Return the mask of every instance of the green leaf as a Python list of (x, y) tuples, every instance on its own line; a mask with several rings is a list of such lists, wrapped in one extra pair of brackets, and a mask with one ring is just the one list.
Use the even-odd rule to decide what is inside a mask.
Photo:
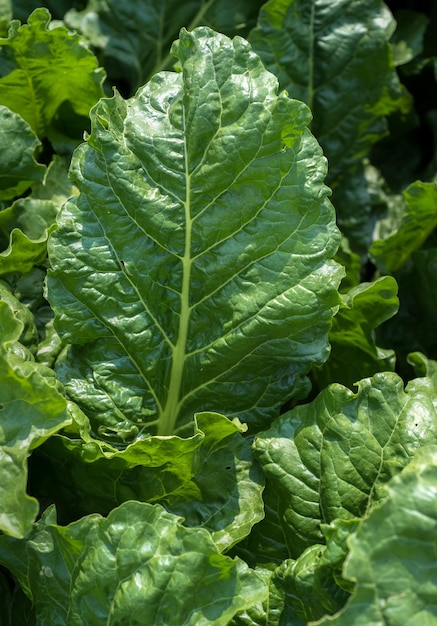
[(360, 378), (371, 376), (379, 371), (394, 370), (394, 351), (382, 350), (376, 345), (374, 333), (375, 328), (391, 317), (397, 312), (399, 304), (397, 297), (397, 284), (394, 278), (390, 276), (385, 276), (371, 283), (361, 283), (347, 292), (341, 295), (341, 304), (338, 312), (334, 318), (329, 335), (331, 346), (331, 355), (322, 368), (312, 371), (320, 389), (325, 388), (328, 384), (336, 382), (352, 388)]
[(413, 366), (415, 371), (416, 376), (421, 377), (428, 377), (432, 379), (437, 392), (437, 361), (428, 359), (426, 356), (419, 352), (418, 352), (408, 354), (408, 360), (409, 364)]
[(337, 0), (327, 3), (321, 0), (269, 0), (261, 10), (257, 27), (251, 32), (249, 40), (269, 70), (278, 76), (281, 88), (286, 89), (291, 96), (300, 99), (309, 105), (313, 114), (312, 131), (322, 146), (330, 165), (328, 183), (333, 189), (333, 200), (343, 234), (348, 238), (353, 249), (360, 253), (366, 252), (371, 240), (370, 207), (361, 161), (371, 148), (387, 131), (385, 116), (399, 108), (405, 108), (407, 104), (397, 77), (391, 55), (390, 39), (395, 27), (394, 21), (385, 4), (379, 0)]
[[(0, 378), (2, 382), (0, 391), (0, 469), (2, 476), (0, 495), (2, 503), (0, 518), (0, 530), (5, 533), (14, 537), (22, 537), (29, 531), (38, 511), (38, 502), (26, 494), (27, 480), (27, 462), (30, 452), (70, 421), (66, 411), (66, 402), (60, 392), (60, 385), (55, 379), (53, 371), (32, 361), (31, 354), (18, 342), (24, 327), (23, 323), (16, 318), (9, 302), (2, 298), (0, 305), (1, 342), (0, 347)], [(20, 302), (15, 305), (20, 309)]]
[(0, 537), (0, 561), (10, 567), (34, 602), (38, 620), (45, 624), (89, 624), (94, 626), (149, 623), (158, 626), (192, 626), (227, 625), (236, 612), (266, 598), (268, 589), (262, 578), (248, 568), (242, 561), (221, 555), (208, 532), (203, 529), (184, 528), (182, 519), (166, 512), (161, 506), (135, 502), (127, 502), (111, 512), (107, 519), (93, 514), (65, 527), (56, 525), (51, 512), (37, 524), (26, 542)]
[[(430, 19), (423, 13), (407, 9), (401, 9), (396, 11), (395, 16), (397, 27), (392, 39), (394, 61), (397, 66), (407, 64), (423, 53), (424, 45), (424, 38)], [(408, 68), (403, 68), (404, 71)]]
[(10, 200), (24, 193), (32, 183), (42, 180), (46, 167), (38, 163), (35, 158), (35, 151), (41, 145), (35, 134), (30, 127), (20, 116), (4, 106), (0, 106), (0, 134), (2, 149), (0, 156), (0, 200)]
[(15, 19), (11, 24), (8, 38), (0, 39), (0, 104), (5, 105), (18, 114), (27, 122), (40, 139), (46, 137), (61, 151), (69, 151), (79, 142), (88, 123), (89, 110), (103, 94), (101, 85), (104, 78), (103, 70), (97, 68), (97, 61), (93, 54), (85, 47), (78, 35), (70, 32), (63, 26), (50, 27), (50, 14), (45, 8), (38, 8), (29, 17), (27, 25), (22, 25)]
[(61, 205), (70, 197), (76, 193), (74, 186), (68, 181), (65, 161), (60, 157), (55, 157), (48, 166), (43, 182), (32, 186), (32, 196), (18, 199), (8, 208), (0, 212), (0, 243), (6, 248), (0, 254), (0, 276), (18, 272), (27, 273), (35, 266), (44, 264), (47, 256), (47, 242), (49, 234), (54, 228), (57, 214)]
[(47, 243), (49, 232), (54, 229), (57, 210), (56, 205), (49, 201), (27, 197), (15, 201), (13, 205), (0, 213), (0, 230), (5, 234), (10, 232), (7, 248), (0, 253), (0, 275), (5, 275), (15, 272), (28, 273), (33, 266), (43, 264), (47, 256)]
[[(326, 528), (327, 536), (327, 545), (315, 544), (311, 545), (301, 554), (297, 560), (286, 560), (273, 573), (271, 585), (282, 591), (284, 602), (281, 614), (282, 620), (286, 619), (288, 623), (305, 625), (328, 614), (333, 614), (343, 607), (349, 595), (348, 591), (341, 587), (348, 583), (342, 579), (342, 568), (344, 560), (348, 553), (346, 541), (356, 529), (359, 520), (337, 520)], [(349, 583), (351, 590), (354, 586)]]
[(268, 479), (267, 487), (275, 490), (278, 496), (278, 511), (290, 555), (295, 558), (305, 549), (315, 543), (323, 543), (322, 523), (328, 524), (338, 518), (349, 519), (362, 517), (385, 495), (382, 486), (405, 467), (420, 447), (433, 442), (437, 433), (437, 402), (432, 382), (425, 378), (425, 385), (411, 384), (404, 390), (402, 381), (395, 373), (380, 373), (358, 382), (358, 391), (355, 395), (347, 388), (334, 384), (318, 395), (313, 402), (298, 407), (278, 418), (268, 430), (258, 435), (254, 444), (254, 455), (261, 463)]
[(250, 26), (255, 23), (258, 9), (262, 5), (262, 0), (189, 0), (182, 3), (178, 0), (143, 0), (139, 3), (134, 0), (124, 0), (123, 4), (116, 0), (90, 0), (82, 11), (71, 10), (64, 17), (66, 24), (81, 34), (96, 50), (103, 66), (107, 68), (110, 84), (119, 86), (127, 95), (131, 95), (157, 72), (171, 67), (174, 63), (174, 58), (169, 52), (172, 41), (177, 37), (182, 26), (190, 30), (200, 25), (209, 26), (227, 35), (245, 34)]
[[(248, 535), (253, 525), (261, 520), (264, 514), (262, 497), (263, 477), (260, 469), (253, 459), (250, 446), (242, 436), (240, 427), (218, 414), (200, 414), (196, 417), (197, 431), (191, 438), (167, 437), (154, 437), (138, 440), (120, 452), (106, 444), (102, 444), (85, 435), (85, 441), (54, 436), (38, 453), (38, 467), (34, 471), (34, 489), (39, 498), (55, 503), (68, 521), (92, 512), (106, 514), (117, 505), (131, 499), (162, 504), (168, 511), (184, 517), (186, 526), (202, 526), (210, 531), (215, 542), (223, 552)], [(52, 476), (58, 476), (54, 490)]]
[(350, 541), (350, 553), (345, 564), (344, 575), (357, 583), (355, 592), (345, 608), (333, 618), (327, 618), (317, 623), (321, 626), (348, 626), (389, 624), (394, 626), (434, 624), (437, 611), (437, 565), (435, 557), (435, 540), (437, 529), (437, 446), (430, 446), (420, 451), (410, 464), (386, 486), (387, 496), (382, 505), (374, 508)]
[(306, 127), (310, 113), (305, 105), (277, 92), (277, 82), (242, 38), (231, 40), (204, 27), (190, 33), (183, 31), (173, 50), (181, 62), (181, 73), (161, 73), (127, 102), (118, 95), (101, 101), (92, 112), (92, 135), (75, 153), (71, 175), (82, 193), (64, 206), (49, 245), (52, 268), (48, 278), (48, 298), (56, 314), (56, 329), (65, 341), (74, 344), (57, 370), (69, 395), (90, 418), (94, 434), (102, 430), (114, 433), (114, 441), (130, 441), (143, 431), (165, 435), (192, 431), (192, 416), (199, 411), (216, 411), (246, 421), (253, 430), (270, 422), (287, 398), (308, 392), (305, 375), (312, 363), (322, 363), (328, 356), (327, 331), (338, 297), (336, 291), (343, 269), (331, 260), (340, 242), (324, 179), (326, 163), (316, 142)]
[(417, 181), (408, 187), (403, 193), (405, 205), (402, 215), (389, 216), (383, 220), (379, 227), (382, 231), (379, 237), (377, 231), (376, 238), (371, 247), (370, 253), (381, 270), (387, 273), (393, 273), (403, 267), (410, 258), (413, 252), (419, 248), (437, 226), (437, 184)]

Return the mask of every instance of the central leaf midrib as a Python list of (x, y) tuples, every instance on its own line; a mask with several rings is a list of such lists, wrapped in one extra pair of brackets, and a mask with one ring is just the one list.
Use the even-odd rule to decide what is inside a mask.
[(186, 192), (184, 205), (185, 219), (185, 231), (184, 254), (181, 259), (182, 267), (182, 281), (180, 299), (180, 310), (177, 339), (172, 351), (172, 360), (167, 399), (162, 413), (158, 422), (158, 436), (173, 435), (180, 407), (180, 392), (182, 384), (185, 359), (190, 315), (191, 309), (189, 299), (190, 294), (191, 272), (192, 264), (191, 245), (192, 222), (190, 201), (191, 191), (191, 178), (188, 165), (188, 154), (185, 135), (184, 141), (185, 176), (186, 186)]

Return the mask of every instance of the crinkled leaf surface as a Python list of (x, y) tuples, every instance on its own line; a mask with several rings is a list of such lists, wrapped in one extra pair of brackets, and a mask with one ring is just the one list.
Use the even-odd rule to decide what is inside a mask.
[(389, 371), (394, 369), (394, 356), (393, 351), (379, 349), (375, 341), (374, 329), (397, 312), (399, 304), (397, 296), (397, 284), (394, 278), (390, 276), (386, 276), (369, 283), (361, 283), (341, 295), (341, 305), (334, 319), (329, 335), (331, 347), (331, 354), (327, 362), (319, 369), (314, 370), (313, 375), (318, 384), (320, 389), (324, 389), (328, 384), (336, 382), (352, 388), (360, 378), (368, 377), (379, 371)]
[(88, 114), (90, 109), (103, 94), (101, 85), (104, 78), (103, 70), (97, 68), (97, 60), (80, 39), (78, 35), (68, 31), (64, 26), (50, 27), (50, 14), (45, 8), (38, 8), (28, 17), (28, 24), (21, 26), (17, 20), (12, 21), (8, 38), (0, 39), (0, 104), (5, 105), (20, 115), (40, 138), (46, 137), (61, 150), (71, 149), (81, 140), (84, 128), (88, 127)]
[(429, 446), (420, 451), (410, 464), (397, 476), (392, 479), (386, 488), (387, 496), (382, 505), (374, 508), (350, 541), (350, 553), (346, 560), (344, 575), (357, 583), (355, 592), (343, 611), (334, 617), (321, 620), (318, 624), (325, 626), (376, 626), (387, 624), (394, 626), (434, 624), (437, 611), (437, 563), (435, 553), (435, 540), (437, 529), (437, 446)]
[(35, 160), (35, 150), (41, 145), (35, 134), (27, 123), (18, 115), (5, 106), (0, 105), (0, 143), (2, 147), (0, 155), (0, 200), (10, 200), (26, 191), (32, 183), (43, 180), (46, 167)]
[(178, 0), (143, 0), (139, 3), (135, 0), (125, 0), (121, 3), (116, 0), (90, 0), (84, 9), (79, 11), (73, 9), (64, 16), (66, 24), (82, 34), (97, 52), (102, 64), (108, 71), (111, 84), (123, 85), (129, 96), (159, 71), (171, 67), (174, 63), (174, 58), (169, 52), (172, 41), (177, 37), (182, 26), (190, 30), (199, 25), (207, 25), (227, 35), (245, 34), (250, 26), (254, 25), (258, 10), (263, 1), (258, 0), (186, 0), (182, 3)]
[(393, 225), (390, 220), (390, 216), (380, 224), (381, 236), (376, 235), (376, 239), (371, 246), (370, 253), (381, 270), (390, 273), (395, 272), (404, 266), (414, 251), (418, 249), (437, 226), (437, 184), (417, 181), (408, 187), (403, 193), (405, 204), (403, 215), (399, 225), (397, 222), (399, 218), (395, 219)]
[(15, 537), (22, 537), (29, 531), (38, 511), (38, 502), (26, 494), (27, 482), (27, 462), (30, 451), (40, 445), (70, 420), (66, 412), (66, 403), (52, 370), (32, 361), (30, 353), (18, 341), (25, 325), (15, 317), (9, 302), (2, 298), (0, 302), (0, 381), (0, 470), (2, 478), (0, 486), (1, 509), (0, 518), (0, 531)]
[(371, 240), (370, 217), (370, 202), (360, 161), (374, 143), (387, 132), (385, 116), (405, 104), (392, 59), (389, 41), (394, 29), (394, 21), (385, 4), (379, 0), (336, 0), (328, 2), (324, 0), (269, 0), (261, 10), (257, 27), (251, 33), (249, 39), (254, 48), (260, 55), (267, 68), (278, 76), (281, 87), (287, 90), (291, 96), (302, 100), (310, 106), (314, 117), (311, 128), (324, 150), (329, 162), (330, 169), (329, 184), (333, 187), (334, 201), (342, 231), (350, 240), (351, 246), (359, 252), (366, 251)]
[[(187, 526), (202, 526), (210, 531), (215, 542), (222, 550), (227, 549), (248, 535), (253, 525), (261, 520), (265, 513), (261, 496), (264, 482), (261, 470), (253, 459), (250, 445), (242, 436), (240, 427), (218, 414), (199, 414), (196, 418), (196, 433), (190, 438), (168, 437), (153, 437), (136, 441), (121, 452), (85, 436), (86, 442), (77, 439), (53, 436), (38, 453), (39, 465), (33, 469), (33, 491), (42, 499), (55, 502), (68, 521), (92, 512), (107, 514), (111, 509), (128, 500), (159, 502), (169, 511), (182, 516)], [(54, 486), (53, 475), (58, 477)]]
[(64, 527), (58, 526), (51, 512), (38, 523), (27, 541), (0, 537), (0, 562), (7, 564), (33, 599), (39, 622), (56, 626), (107, 625), (150, 624), (157, 626), (226, 626), (235, 613), (267, 597), (267, 586), (261, 577), (247, 567), (242, 561), (221, 555), (208, 532), (203, 529), (184, 528), (182, 519), (165, 511), (161, 506), (131, 501), (125, 503), (112, 511), (106, 519), (94, 514)]
[(312, 363), (322, 363), (328, 356), (327, 331), (337, 299), (337, 287), (343, 270), (331, 260), (339, 241), (333, 211), (323, 179), (327, 168), (319, 147), (306, 127), (311, 115), (305, 105), (277, 92), (277, 82), (242, 38), (231, 40), (204, 27), (190, 33), (183, 31), (174, 49), (182, 68), (181, 73), (159, 73), (128, 102), (117, 95), (101, 101), (92, 113), (92, 135), (75, 153), (71, 172), (80, 191), (79, 198), (65, 204), (49, 245), (52, 268), (48, 281), (48, 297), (56, 315), (56, 329), (66, 341), (74, 344), (57, 371), (71, 397), (89, 416), (95, 433), (129, 441), (143, 431), (165, 435), (192, 429), (193, 413), (209, 410), (240, 417), (254, 429), (270, 421), (286, 398), (306, 391), (304, 375)]
[(359, 381), (357, 394), (335, 383), (318, 395), (313, 402), (298, 407), (277, 419), (268, 431), (259, 434), (254, 444), (255, 456), (261, 463), (271, 486), (278, 494), (279, 514), (290, 554), (294, 559), (306, 548), (323, 540), (320, 523), (329, 523), (337, 518), (346, 519), (362, 517), (384, 496), (382, 486), (408, 464), (420, 446), (435, 442), (437, 434), (437, 402), (432, 381), (427, 379), (421, 384), (414, 381), (404, 390), (402, 381), (395, 373), (379, 373), (371, 378)]

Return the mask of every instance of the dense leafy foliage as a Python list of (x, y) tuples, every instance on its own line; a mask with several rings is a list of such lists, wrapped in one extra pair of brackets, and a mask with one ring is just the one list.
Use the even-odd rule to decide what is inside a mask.
[(437, 191), (436, 4), (422, 9), (410, 2), (289, 0), (85, 1), (40, 2), (0, 0), (0, 433), (0, 625), (101, 625), (105, 624), (263, 626), (322, 624), (434, 624), (437, 610), (435, 540), (437, 525)]

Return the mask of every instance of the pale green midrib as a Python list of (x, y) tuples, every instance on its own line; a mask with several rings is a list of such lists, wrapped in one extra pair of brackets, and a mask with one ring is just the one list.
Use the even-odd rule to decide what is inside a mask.
[(191, 275), (191, 269), (193, 261), (191, 254), (191, 242), (192, 222), (190, 202), (191, 191), (190, 186), (191, 179), (188, 169), (187, 146), (184, 138), (186, 194), (184, 205), (185, 213), (185, 232), (184, 255), (182, 259), (182, 283), (180, 299), (181, 304), (180, 310), (177, 340), (172, 351), (172, 361), (167, 399), (158, 423), (157, 434), (161, 436), (173, 435), (180, 407), (180, 391), (182, 385), (191, 308), (189, 302)]

